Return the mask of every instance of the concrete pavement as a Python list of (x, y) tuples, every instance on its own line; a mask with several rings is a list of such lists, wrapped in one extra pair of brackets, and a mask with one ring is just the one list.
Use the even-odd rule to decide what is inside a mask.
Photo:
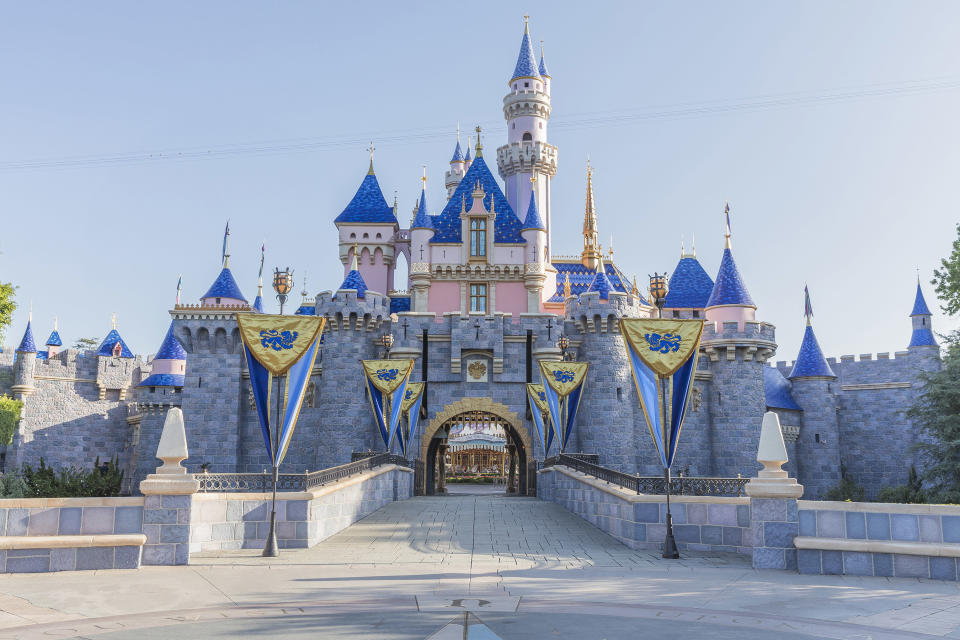
[(389, 505), (310, 550), (285, 551), (279, 559), (267, 560), (250, 551), (213, 554), (193, 559), (190, 567), (152, 567), (139, 570), (0, 576), (0, 639), (69, 637), (149, 639), (188, 635), (197, 638), (263, 637), (423, 639), (470, 610), (503, 640), (534, 638), (607, 639), (624, 638), (806, 638), (960, 638), (960, 589), (956, 583), (900, 579), (811, 576), (752, 569), (746, 556), (689, 554), (677, 561), (666, 561), (649, 552), (633, 551), (557, 505), (528, 498), (477, 495), (418, 498)]

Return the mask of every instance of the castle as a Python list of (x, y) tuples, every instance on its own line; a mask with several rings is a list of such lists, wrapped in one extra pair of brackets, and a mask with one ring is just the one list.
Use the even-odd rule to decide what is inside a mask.
[[(591, 169), (587, 170), (582, 253), (563, 258), (552, 254), (553, 208), (550, 188), (558, 167), (558, 148), (548, 142), (552, 81), (542, 53), (537, 61), (527, 26), (503, 103), (508, 140), (496, 150), (497, 181), (488, 163), (478, 128), (476, 145), (457, 143), (445, 179), (447, 199), (439, 213), (431, 215), (424, 187), (407, 230), (384, 198), (371, 160), (355, 196), (334, 220), (345, 278), (336, 290), (321, 292), (296, 311), (328, 318), (322, 348), (283, 469), (292, 473), (349, 462), (354, 452), (383, 449), (365, 394), (359, 359), (385, 356), (381, 336), (394, 337), (388, 357), (417, 360), (411, 380), (428, 382), (419, 432), (411, 444), (411, 456), (425, 461), (424, 492), (432, 491), (435, 462), (451, 428), (468, 421), (502, 426), (522, 471), (545, 456), (528, 414), (525, 382), (537, 382), (537, 359), (567, 357), (592, 363), (569, 450), (597, 454), (602, 465), (630, 473), (658, 475), (662, 472), (639, 410), (618, 318), (655, 316), (657, 311), (600, 247)], [(911, 319), (912, 335), (906, 351), (827, 359), (822, 352), (809, 319), (796, 361), (772, 363), (777, 346), (774, 326), (762, 319), (735, 262), (729, 228), (715, 280), (703, 269), (694, 251), (684, 252), (670, 279), (663, 316), (706, 319), (693, 395), (676, 459), (679, 470), (693, 476), (754, 476), (761, 418), (766, 409), (778, 412), (790, 458), (787, 468), (815, 499), (841, 480), (841, 468), (872, 495), (882, 486), (906, 481), (916, 432), (902, 412), (918, 395), (918, 373), (939, 368), (939, 348), (932, 333), (931, 316), (918, 283)], [(18, 347), (0, 352), (0, 391), (22, 399), (25, 407), (13, 441), (2, 453), (5, 469), (44, 458), (49, 464), (89, 466), (93, 459), (119, 456), (130, 490), (157, 465), (154, 456), (166, 409), (181, 406), (187, 422), (190, 471), (258, 472), (268, 467), (235, 321), (236, 312), (262, 312), (262, 280), (252, 304), (242, 292), (229, 267), (229, 249), (225, 247), (223, 268), (198, 304), (177, 304), (158, 352), (151, 358), (135, 357), (114, 325), (97, 350), (64, 349), (57, 329), (39, 350), (30, 323)], [(398, 290), (394, 264), (401, 253), (410, 265), (407, 291)], [(570, 343), (563, 354), (557, 344), (562, 334)], [(533, 478), (521, 472), (521, 491)]]

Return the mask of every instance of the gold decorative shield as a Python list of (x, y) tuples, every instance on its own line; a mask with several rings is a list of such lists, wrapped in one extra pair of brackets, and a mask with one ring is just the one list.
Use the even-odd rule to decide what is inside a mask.
[(565, 397), (577, 388), (582, 382), (589, 368), (589, 362), (539, 361), (542, 378), (557, 394), (561, 398)]
[(407, 412), (415, 402), (422, 392), (424, 384), (423, 382), (407, 382), (405, 390), (405, 396), (401, 404), (401, 412)]
[(698, 349), (704, 324), (703, 320), (685, 319), (624, 319), (619, 320), (621, 332), (644, 363), (660, 376), (669, 376), (676, 372)]
[(411, 360), (363, 360), (362, 362), (367, 378), (371, 380), (376, 388), (383, 393), (391, 394), (402, 384), (412, 370), (415, 362)]
[(326, 318), (315, 316), (270, 315), (249, 312), (236, 314), (241, 339), (252, 355), (274, 376), (282, 375), (306, 352), (322, 332)]

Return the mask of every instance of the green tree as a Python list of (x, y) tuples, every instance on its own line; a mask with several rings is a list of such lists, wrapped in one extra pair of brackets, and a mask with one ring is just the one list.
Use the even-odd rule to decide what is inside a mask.
[(934, 269), (934, 278), (931, 282), (935, 287), (935, 292), (940, 300), (943, 311), (951, 316), (960, 312), (960, 222), (957, 227), (958, 238), (954, 240), (950, 256), (941, 260), (941, 269)]
[(924, 467), (923, 477), (930, 490), (931, 502), (955, 502), (960, 495), (960, 332), (954, 331), (950, 335), (942, 337), (944, 351), (941, 370), (921, 373), (920, 377), (924, 391), (907, 412), (923, 436), (916, 446), (922, 456)]
[(0, 445), (11, 445), (16, 426), (21, 416), (23, 405), (23, 401), (7, 396), (0, 396)]
[(91, 337), (85, 338), (79, 338), (74, 342), (73, 348), (81, 351), (85, 350), (96, 349), (99, 344), (99, 340)]
[(0, 344), (2, 346), (6, 328), (11, 324), (13, 315), (17, 305), (14, 299), (16, 287), (10, 283), (0, 283)]

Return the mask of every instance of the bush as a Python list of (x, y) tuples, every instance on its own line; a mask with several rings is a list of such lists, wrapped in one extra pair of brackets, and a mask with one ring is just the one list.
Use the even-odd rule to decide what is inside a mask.
[(15, 473), (8, 473), (0, 477), (0, 497), (13, 499), (18, 498), (22, 498), (26, 496), (28, 491), (27, 485), (21, 476)]
[(35, 469), (28, 464), (24, 464), (19, 473), (25, 485), (25, 497), (107, 497), (120, 495), (124, 473), (119, 469), (117, 457), (102, 465), (98, 456), (91, 471), (85, 471), (79, 468), (63, 468), (57, 471), (46, 465), (44, 459), (40, 458), (39, 467)]
[(916, 470), (915, 466), (911, 466), (909, 473), (907, 484), (898, 486), (889, 487), (885, 487), (881, 489), (878, 495), (878, 502), (895, 503), (900, 503), (923, 504), (928, 501), (928, 497), (922, 486), (922, 483)]
[(11, 444), (17, 423), (20, 419), (23, 406), (23, 401), (7, 396), (0, 396), (0, 445), (7, 445)]
[(858, 485), (851, 479), (847, 477), (846, 468), (841, 465), (841, 482), (837, 486), (830, 489), (825, 493), (824, 500), (834, 501), (861, 502), (865, 500), (865, 492), (864, 488)]

